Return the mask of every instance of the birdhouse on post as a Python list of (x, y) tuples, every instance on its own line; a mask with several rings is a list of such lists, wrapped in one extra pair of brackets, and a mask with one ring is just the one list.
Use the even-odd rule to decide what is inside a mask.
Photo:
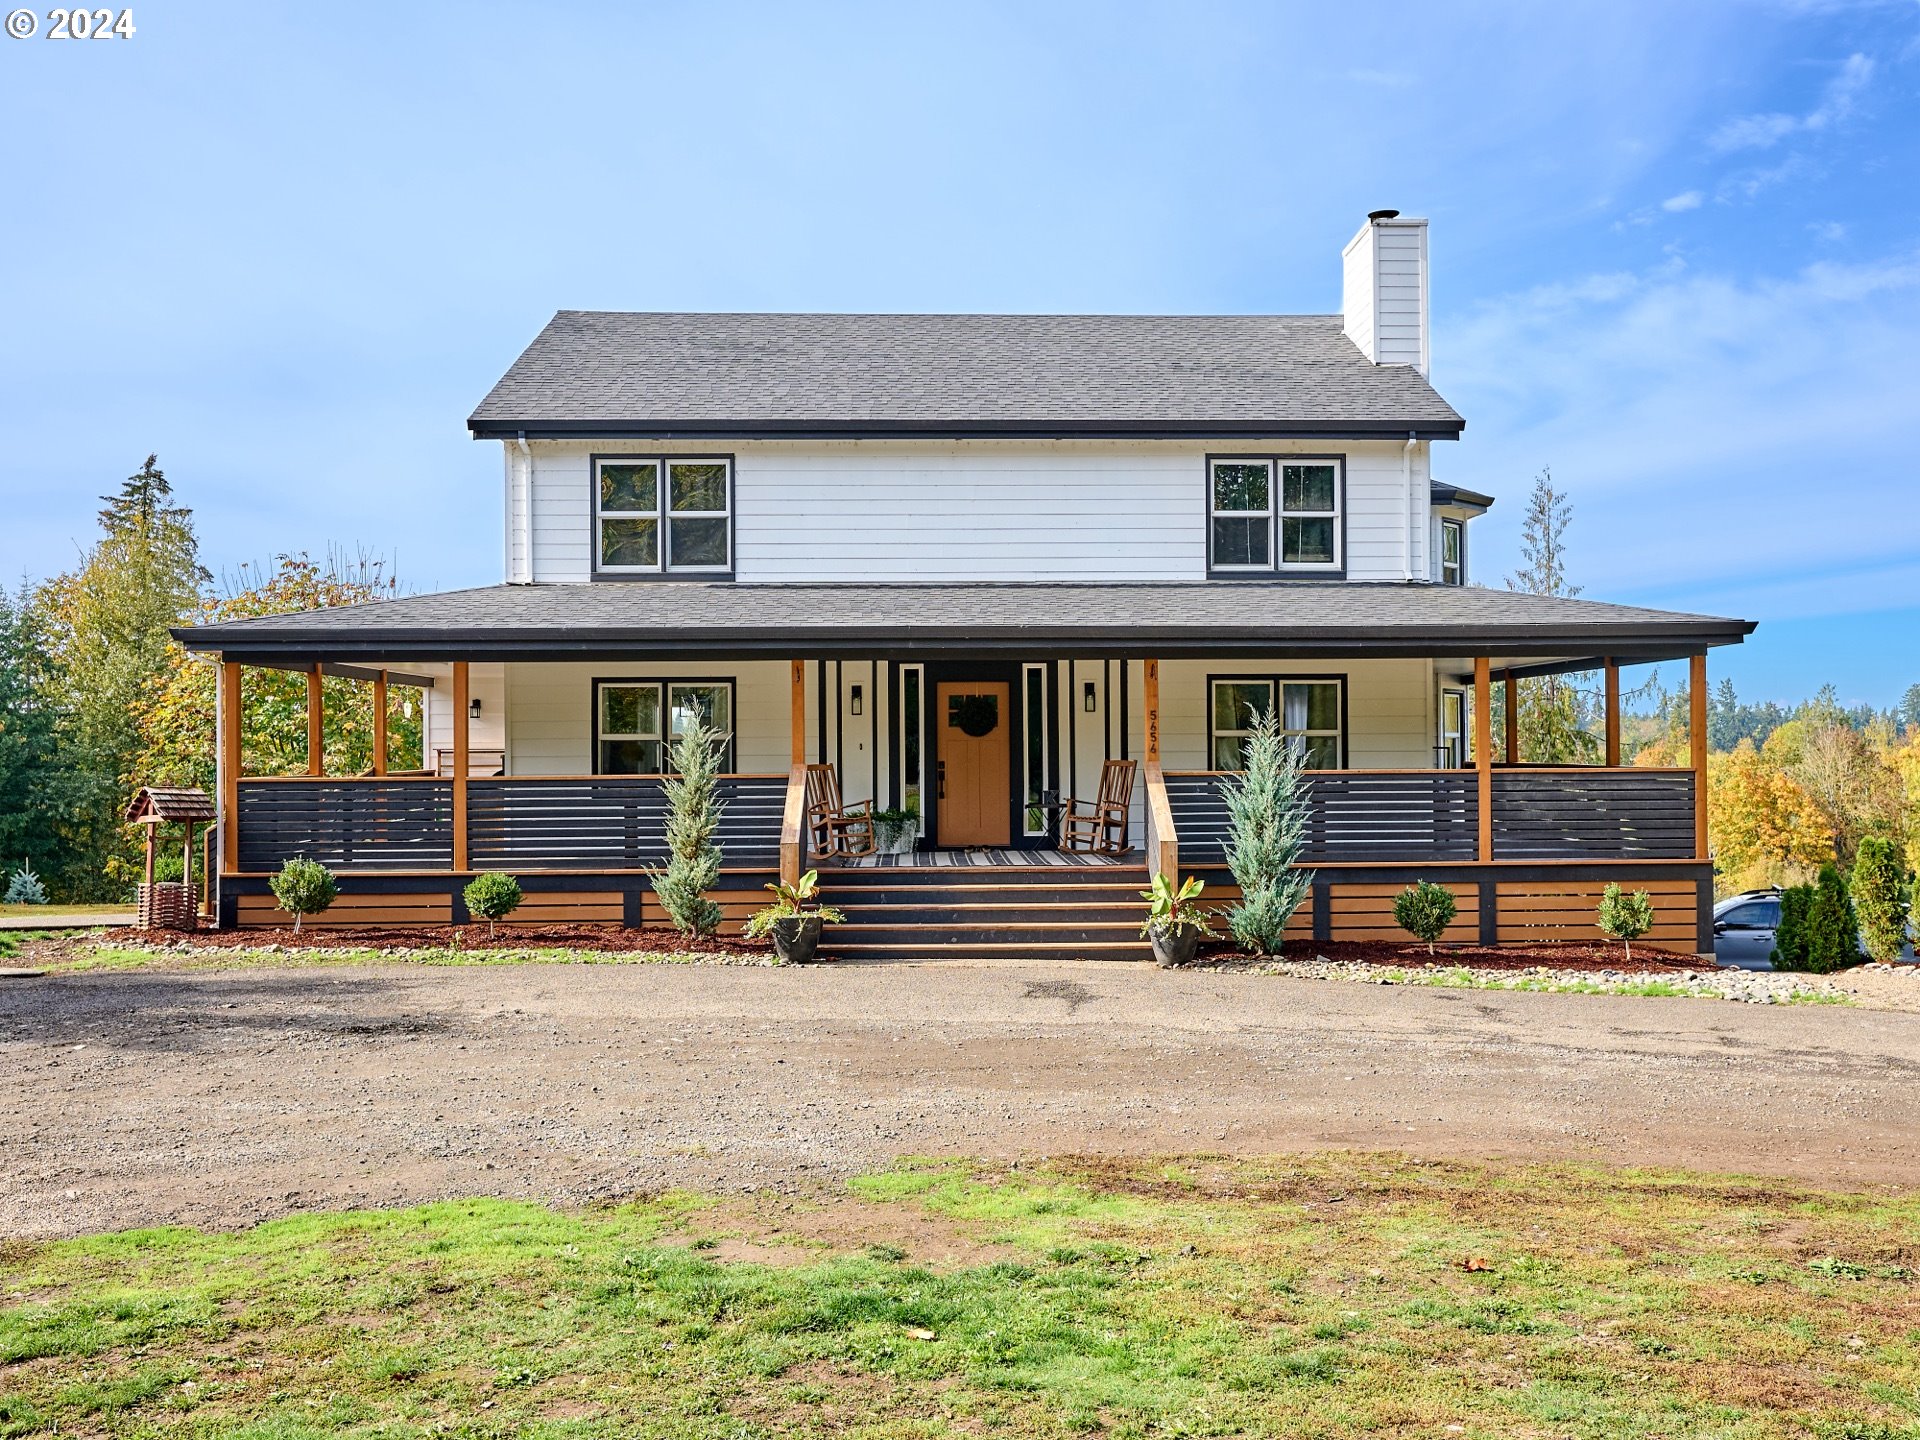
[[(193, 879), (194, 834), (197, 827), (210, 823), (217, 817), (214, 802), (205, 792), (194, 788), (142, 787), (129, 805), (125, 818), (128, 823), (142, 825), (145, 830), (145, 862), (143, 882), (138, 887), (138, 927), (147, 929), (190, 930), (196, 927)], [(183, 825), (182, 874), (180, 882), (160, 882), (155, 879), (157, 830), (161, 825), (176, 823)]]

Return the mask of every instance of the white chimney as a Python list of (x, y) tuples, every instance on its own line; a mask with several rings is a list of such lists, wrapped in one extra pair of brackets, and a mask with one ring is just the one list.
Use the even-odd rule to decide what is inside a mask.
[(1427, 220), (1402, 218), (1396, 210), (1371, 211), (1367, 221), (1343, 250), (1343, 331), (1373, 363), (1411, 365), (1425, 377), (1429, 370)]

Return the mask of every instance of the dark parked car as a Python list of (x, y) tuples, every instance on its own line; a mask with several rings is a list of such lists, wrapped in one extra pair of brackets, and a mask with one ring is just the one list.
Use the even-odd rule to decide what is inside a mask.
[(1715, 958), (1720, 964), (1749, 969), (1768, 969), (1780, 918), (1781, 904), (1779, 890), (1770, 889), (1742, 893), (1717, 903), (1714, 909)]

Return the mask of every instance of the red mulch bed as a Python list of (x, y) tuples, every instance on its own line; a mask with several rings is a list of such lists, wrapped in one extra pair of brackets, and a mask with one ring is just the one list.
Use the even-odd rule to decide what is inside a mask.
[[(1653, 975), (1674, 974), (1711, 968), (1696, 958), (1637, 947), (1629, 964), (1620, 945), (1573, 942), (1527, 946), (1492, 947), (1442, 944), (1431, 957), (1424, 945), (1390, 941), (1335, 941), (1322, 943), (1290, 942), (1280, 958), (1292, 961), (1326, 960), (1413, 969), (1465, 967), (1516, 971), (1539, 967), (1588, 972), (1611, 971)], [(1203, 945), (1198, 958), (1204, 964), (1248, 959), (1235, 945)]]
[(463, 926), (314, 926), (297, 933), (289, 927), (169, 932), (119, 928), (105, 931), (107, 941), (136, 946), (179, 942), (207, 948), (320, 948), (513, 950), (562, 949), (614, 953), (678, 954), (691, 952), (760, 957), (771, 956), (770, 943), (733, 936), (717, 936), (694, 943), (667, 927), (629, 929), (610, 925), (501, 925), (491, 940), (484, 924)]

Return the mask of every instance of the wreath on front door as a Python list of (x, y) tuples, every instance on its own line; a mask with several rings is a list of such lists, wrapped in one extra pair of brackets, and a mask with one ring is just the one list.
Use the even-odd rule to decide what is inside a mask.
[(998, 697), (990, 694), (972, 694), (949, 697), (949, 726), (960, 730), (969, 737), (980, 738), (991, 734), (998, 726)]

